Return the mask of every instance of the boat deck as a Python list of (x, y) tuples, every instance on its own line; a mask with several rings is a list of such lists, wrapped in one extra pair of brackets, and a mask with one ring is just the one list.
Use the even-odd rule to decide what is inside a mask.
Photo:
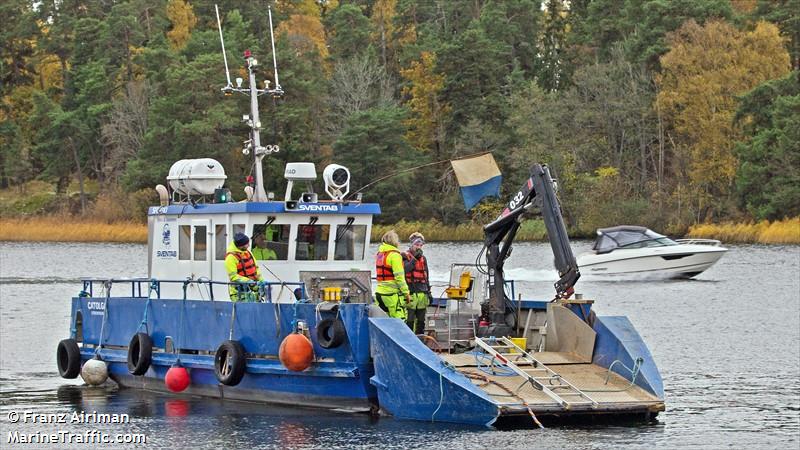
[(538, 352), (533, 355), (542, 363), (579, 389), (598, 403), (596, 407), (589, 406), (584, 399), (565, 399), (575, 404), (563, 407), (541, 390), (536, 389), (519, 375), (507, 376), (488, 373), (478, 367), (475, 356), (471, 353), (451, 354), (441, 354), (441, 358), (472, 380), (472, 382), (498, 402), (504, 414), (516, 414), (527, 413), (527, 406), (536, 414), (574, 413), (579, 414), (609, 414), (656, 413), (664, 410), (664, 401), (636, 385), (631, 386), (630, 381), (615, 373), (611, 373), (607, 385), (605, 381), (608, 373), (607, 369), (594, 364), (580, 362), (577, 357), (568, 353)]

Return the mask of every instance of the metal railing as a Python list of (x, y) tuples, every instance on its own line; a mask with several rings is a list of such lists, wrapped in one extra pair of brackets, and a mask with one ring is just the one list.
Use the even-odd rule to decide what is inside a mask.
[(685, 239), (678, 239), (674, 242), (681, 244), (694, 244), (701, 245), (720, 246), (722, 241), (713, 239), (691, 238), (687, 238)]
[(229, 287), (235, 285), (237, 294), (244, 297), (246, 301), (262, 301), (273, 302), (272, 292), (273, 287), (284, 288), (289, 288), (297, 298), (299, 288), (299, 298), (303, 299), (307, 298), (305, 284), (300, 282), (270, 282), (258, 283), (254, 282), (248, 283), (215, 281), (207, 279), (163, 280), (151, 278), (127, 278), (119, 279), (85, 278), (81, 279), (84, 289), (80, 292), (79, 297), (95, 297), (95, 285), (101, 285), (104, 297), (110, 297), (111, 288), (115, 285), (130, 285), (130, 298), (151, 298), (154, 294), (156, 299), (161, 299), (162, 284), (178, 284), (182, 286), (183, 300), (187, 300), (187, 290), (190, 285), (207, 286), (209, 295), (208, 299), (202, 298), (201, 300), (215, 301), (213, 285), (220, 285)]

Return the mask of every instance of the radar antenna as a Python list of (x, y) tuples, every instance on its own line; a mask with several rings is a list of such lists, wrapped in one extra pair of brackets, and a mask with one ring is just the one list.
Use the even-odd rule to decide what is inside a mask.
[(250, 128), (250, 138), (244, 142), (243, 154), (248, 155), (253, 154), (254, 176), (254, 181), (252, 201), (265, 203), (268, 199), (264, 186), (262, 162), (264, 156), (279, 151), (278, 144), (262, 146), (260, 139), (261, 122), (259, 118), (258, 96), (268, 94), (274, 97), (283, 96), (284, 92), (279, 83), (274, 38), (271, 7), (268, 7), (275, 82), (275, 86), (270, 90), (268, 80), (264, 82), (264, 89), (258, 89), (255, 77), (255, 73), (258, 62), (249, 50), (245, 50), (244, 55), (247, 65), (249, 76), (247, 88), (242, 86), (244, 79), (236, 78), (236, 87), (231, 83), (218, 7), (215, 3), (215, 6), (219, 32), (225, 66), (227, 85), (220, 90), (226, 95), (237, 93), (249, 95), (251, 102), (250, 115), (243, 115), (243, 120)]

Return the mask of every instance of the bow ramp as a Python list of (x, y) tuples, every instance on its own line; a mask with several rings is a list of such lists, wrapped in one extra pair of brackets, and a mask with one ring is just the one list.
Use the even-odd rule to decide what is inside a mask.
[(370, 349), (374, 362), (375, 374), (370, 381), (377, 388), (379, 401), (382, 409), (396, 417), (408, 419), (488, 425), (492, 425), (500, 413), (498, 406), (490, 396), (423, 344), (402, 320), (391, 318), (370, 318)]

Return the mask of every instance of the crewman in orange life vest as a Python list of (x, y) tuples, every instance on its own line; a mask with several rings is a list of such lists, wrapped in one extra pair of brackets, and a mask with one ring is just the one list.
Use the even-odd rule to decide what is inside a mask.
[(425, 314), (430, 301), (430, 292), (429, 273), (427, 260), (423, 253), (423, 247), (425, 243), (424, 236), (418, 232), (414, 232), (409, 237), (410, 246), (408, 251), (403, 253), (405, 275), (411, 296), (411, 301), (407, 306), (407, 317), (406, 324), (417, 334), (423, 334), (425, 330)]
[(249, 238), (243, 233), (236, 233), (232, 242), (229, 244), (225, 260), (225, 267), (229, 276), (229, 280), (233, 283), (240, 283), (249, 285), (249, 288), (245, 288), (232, 284), (229, 288), (230, 297), (232, 302), (243, 301), (255, 301), (257, 298), (254, 291), (257, 291), (257, 286), (262, 286), (266, 283), (259, 270), (256, 260), (248, 249), (249, 243)]
[(391, 317), (406, 320), (406, 305), (411, 299), (403, 266), (403, 260), (398, 248), (400, 244), (398, 235), (393, 229), (382, 235), (381, 243), (376, 256), (376, 272), (378, 283), (376, 291), (376, 304)]

